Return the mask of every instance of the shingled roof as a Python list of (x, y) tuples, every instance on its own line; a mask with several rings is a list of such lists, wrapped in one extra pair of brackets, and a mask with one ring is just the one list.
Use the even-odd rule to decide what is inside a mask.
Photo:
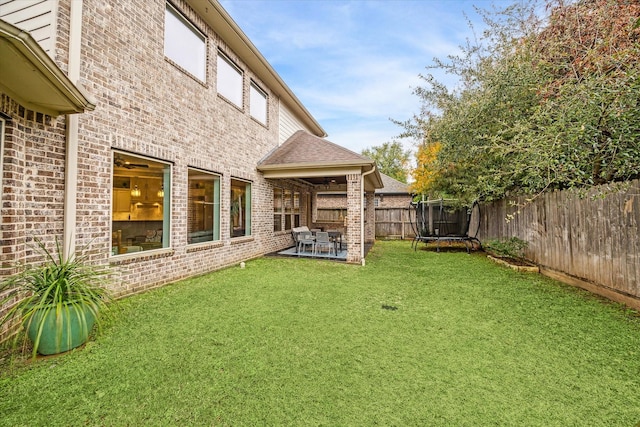
[(410, 194), (410, 190), (408, 185), (397, 180), (383, 173), (379, 173), (382, 179), (383, 187), (384, 188), (376, 189), (376, 194), (380, 193), (387, 194)]
[(305, 131), (300, 130), (295, 133), (280, 146), (275, 149), (258, 164), (257, 169), (263, 173), (266, 178), (301, 178), (312, 184), (318, 184), (320, 179), (328, 177), (341, 177), (341, 182), (346, 183), (345, 178), (347, 174), (366, 174), (365, 187), (367, 192), (382, 187), (382, 180), (373, 160)]
[(299, 130), (290, 137), (280, 146), (259, 163), (259, 169), (266, 166), (274, 165), (333, 164), (340, 164), (344, 163), (353, 164), (373, 164), (372, 160), (322, 138), (313, 135), (305, 131)]

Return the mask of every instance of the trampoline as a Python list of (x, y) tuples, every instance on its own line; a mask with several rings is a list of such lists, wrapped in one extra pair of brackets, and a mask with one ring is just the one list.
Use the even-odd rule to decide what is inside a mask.
[[(480, 223), (480, 210), (478, 204), (474, 202), (470, 207), (461, 206), (454, 200), (437, 199), (439, 200), (428, 200), (410, 203), (409, 217), (415, 236), (412, 242), (412, 246), (416, 251), (419, 242), (436, 242), (437, 251), (440, 252), (440, 242), (463, 242), (468, 254), (475, 241), (481, 249), (481, 243), (477, 237)], [(469, 230), (474, 211), (476, 212), (477, 224), (472, 236)]]

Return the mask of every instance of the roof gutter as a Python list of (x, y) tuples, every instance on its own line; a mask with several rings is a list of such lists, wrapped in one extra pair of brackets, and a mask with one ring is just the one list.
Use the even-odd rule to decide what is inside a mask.
[(94, 109), (96, 101), (73, 83), (33, 38), (30, 34), (0, 19), (0, 48), (2, 52), (3, 60), (0, 64), (0, 88), (20, 104), (30, 109), (55, 117), (64, 114), (78, 113)]
[(312, 163), (307, 162), (303, 163), (270, 164), (268, 165), (258, 165), (257, 169), (261, 171), (276, 170), (305, 169), (332, 168), (338, 167), (347, 168), (360, 168), (367, 166), (371, 166), (371, 162), (367, 161), (358, 162), (346, 161), (337, 161), (331, 161)]

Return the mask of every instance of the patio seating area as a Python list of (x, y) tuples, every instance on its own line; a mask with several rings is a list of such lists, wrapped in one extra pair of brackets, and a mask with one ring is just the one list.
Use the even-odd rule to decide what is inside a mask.
[(320, 258), (332, 259), (346, 261), (347, 257), (346, 243), (341, 232), (337, 230), (330, 230), (324, 231), (320, 229), (310, 229), (305, 226), (293, 228), (292, 233), (295, 246), (278, 252), (278, 255)]

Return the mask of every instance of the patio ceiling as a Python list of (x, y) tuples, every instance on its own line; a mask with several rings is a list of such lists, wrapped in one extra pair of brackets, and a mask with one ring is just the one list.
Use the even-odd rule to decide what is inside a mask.
[(346, 191), (346, 176), (350, 174), (361, 174), (374, 171), (365, 176), (364, 191), (372, 191), (383, 186), (380, 174), (375, 167), (374, 161), (324, 139), (303, 131), (298, 131), (260, 162), (257, 169), (263, 173), (266, 178), (297, 178), (317, 187), (324, 189), (328, 186), (343, 186)]

